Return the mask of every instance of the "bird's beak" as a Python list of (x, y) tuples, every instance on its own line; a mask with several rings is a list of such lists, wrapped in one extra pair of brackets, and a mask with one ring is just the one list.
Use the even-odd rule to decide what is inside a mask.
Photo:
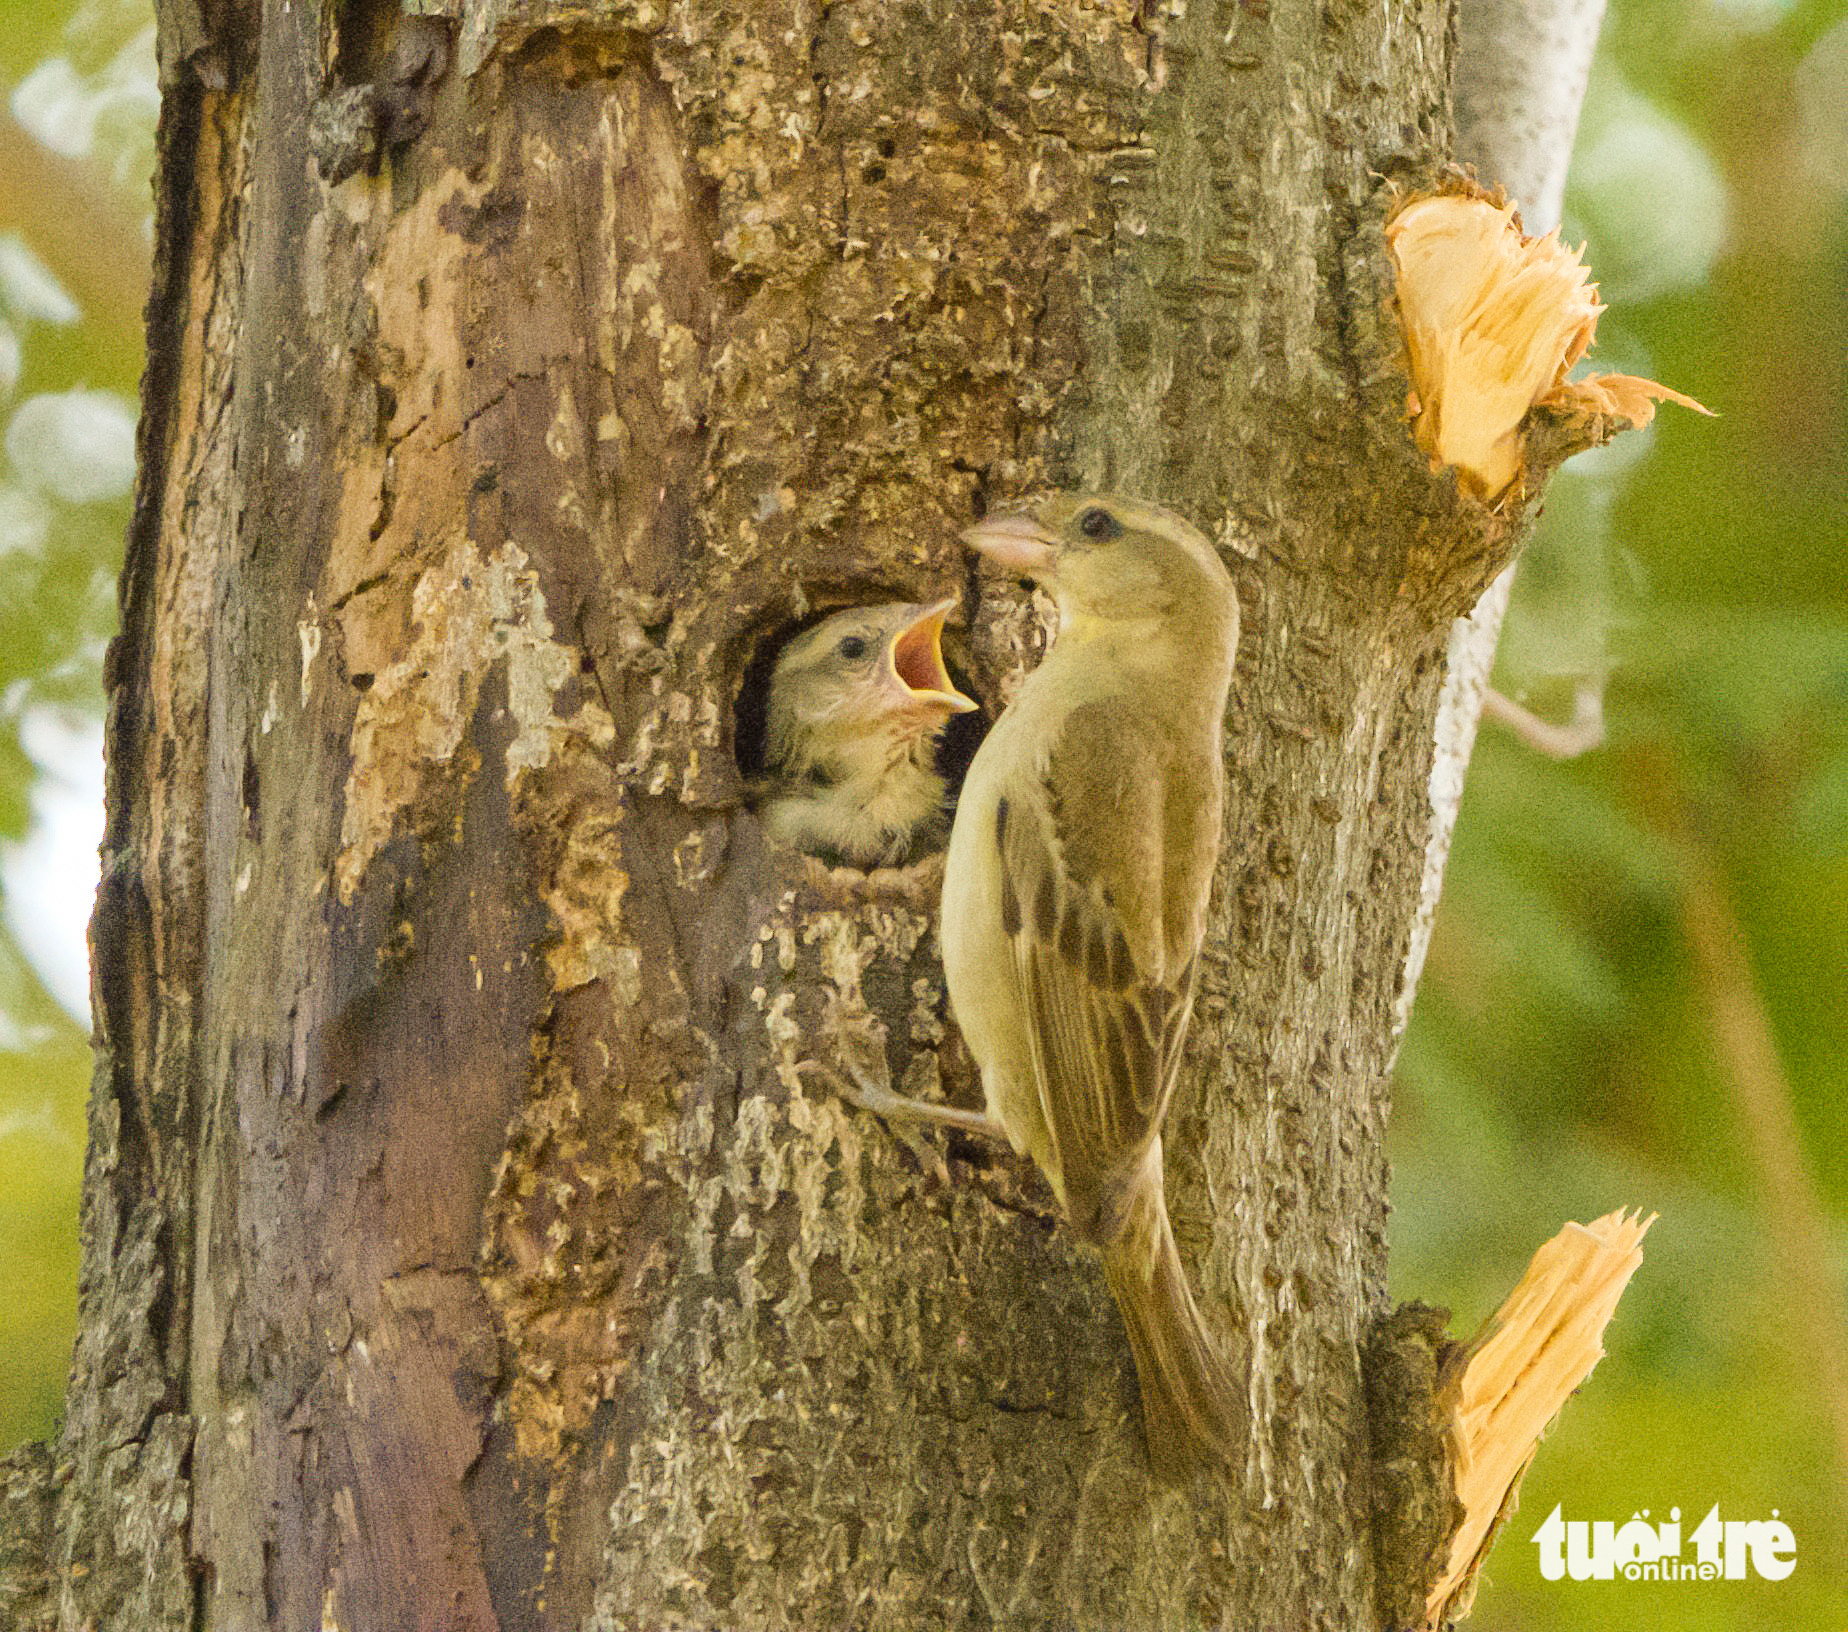
[(1029, 515), (1014, 514), (988, 518), (961, 532), (962, 540), (1008, 571), (1036, 577), (1051, 570), (1057, 551), (1058, 540)]
[(957, 690), (943, 663), (940, 640), (945, 618), (957, 603), (953, 597), (921, 610), (919, 615), (895, 635), (887, 648), (887, 666), (891, 680), (903, 691), (910, 705), (939, 707), (951, 714), (975, 711), (980, 705)]

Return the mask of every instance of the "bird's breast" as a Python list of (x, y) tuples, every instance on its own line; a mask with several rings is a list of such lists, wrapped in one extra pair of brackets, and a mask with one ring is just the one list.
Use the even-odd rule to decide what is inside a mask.
[(988, 1114), (1003, 1126), (1016, 1150), (1029, 1154), (1056, 1178), (1056, 1163), (1039, 1103), (1013, 940), (1005, 920), (1005, 866), (998, 819), (1004, 799), (1022, 820), (1035, 820), (1033, 786), (1044, 756), (1030, 729), (1032, 716), (1010, 710), (985, 740), (972, 763), (959, 800), (946, 861), (941, 922), (945, 974), (953, 1014), (981, 1071)]

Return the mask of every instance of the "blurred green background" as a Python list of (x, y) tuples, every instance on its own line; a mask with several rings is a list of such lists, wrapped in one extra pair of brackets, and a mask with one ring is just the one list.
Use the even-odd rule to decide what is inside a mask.
[[(1848, 1335), (1842, 1323), (1848, 1179), (1848, 77), (1848, 0), (1615, 0), (1573, 162), (1565, 236), (1584, 240), (1608, 304), (1596, 360), (1689, 391), (1721, 414), (1711, 422), (1668, 409), (1653, 429), (1578, 460), (1551, 488), (1541, 533), (1521, 568), (1497, 676), (1500, 688), (1552, 720), (1570, 717), (1578, 690), (1602, 682), (1608, 742), (1572, 762), (1553, 762), (1484, 723), (1421, 995), (1402, 1056), (1395, 1127), (1394, 1294), (1449, 1304), (1457, 1332), (1473, 1332), (1560, 1223), (1634, 1204), (1662, 1215), (1607, 1339), (1610, 1357), (1553, 1430), (1489, 1566), (1472, 1625), (1525, 1632), (1848, 1628)], [(74, 1318), (77, 1208), (88, 1063), (80, 941), (100, 824), (100, 656), (113, 622), (147, 261), (154, 59), (146, 9), (126, 0), (0, 0), (0, 735), (0, 1450), (55, 1429)], [(1686, 1534), (1716, 1502), (1724, 1519), (1784, 1518), (1797, 1535), (1797, 1570), (1778, 1583), (1547, 1583), (1530, 1536), (1556, 1503), (1570, 1520), (1682, 1515)]]
[(0, 1451), (56, 1425), (74, 1325), (77, 1213), (90, 1061), (84, 995), (83, 930), (95, 881), (100, 833), (101, 652), (115, 624), (115, 577), (126, 527), (149, 249), (149, 190), (155, 98), (150, 10), (146, 5), (0, 0), (0, 521), (0, 1036)]

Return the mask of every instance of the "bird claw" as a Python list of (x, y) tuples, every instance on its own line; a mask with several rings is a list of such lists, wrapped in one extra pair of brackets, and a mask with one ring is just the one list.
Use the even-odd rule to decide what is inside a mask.
[(888, 1121), (907, 1120), (934, 1122), (951, 1129), (1005, 1141), (1006, 1135), (1000, 1125), (984, 1114), (897, 1094), (886, 1084), (877, 1080), (858, 1061), (844, 1061), (845, 1073), (819, 1060), (804, 1060), (795, 1066), (798, 1073), (811, 1071), (826, 1076), (843, 1099)]

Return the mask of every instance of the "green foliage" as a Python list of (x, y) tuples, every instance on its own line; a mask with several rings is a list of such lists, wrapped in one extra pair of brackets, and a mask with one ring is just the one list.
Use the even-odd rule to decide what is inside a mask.
[(8, 1445), (52, 1431), (61, 1413), (63, 1387), (75, 1328), (78, 1200), (84, 1143), (84, 1107), (91, 1066), (86, 1036), (44, 992), (8, 940), (0, 943), (0, 1177), (0, 1247), (6, 1294), (0, 1301), (0, 1444)]
[[(0, 85), (10, 102), (18, 84), (53, 56), (67, 58), (73, 87), (92, 98), (79, 109), (88, 139), (87, 157), (59, 158), (40, 149), (6, 110), (5, 153), (25, 162), (0, 164), (0, 570), (0, 847), (27, 832), (43, 770), (28, 756), (21, 732), (37, 714), (101, 714), (101, 652), (115, 622), (115, 582), (126, 521), (122, 435), (140, 368), (139, 311), (147, 250), (142, 232), (152, 108), (132, 57), (117, 61), (148, 26), (146, 5), (91, 5), (75, 18), (65, 0), (0, 0)], [(0, 1451), (56, 1428), (75, 1325), (78, 1206), (90, 1061), (87, 1026), (61, 1010), (20, 953), (13, 912), (0, 921), (0, 1288)], [(71, 914), (87, 912), (78, 877)]]
[[(1611, 310), (1595, 356), (1693, 393), (1721, 415), (1709, 422), (1666, 409), (1650, 432), (1578, 461), (1550, 488), (1540, 534), (1520, 569), (1497, 684), (1548, 717), (1567, 718), (1577, 679), (1606, 673), (1607, 746), (1570, 764), (1547, 761), (1486, 723), (1471, 773), (1427, 972), (1401, 1059), (1395, 1127), (1394, 1293), (1451, 1302), (1463, 1334), (1491, 1311), (1560, 1223), (1631, 1205), (1661, 1212), (1594, 1379), (1568, 1406), (1535, 1461), (1517, 1514), (1492, 1555), (1472, 1627), (1619, 1632), (1848, 1625), (1848, 1504), (1815, 1356), (1793, 1311), (1793, 1264), (1767, 1222), (1766, 1186), (1689, 949), (1684, 862), (1695, 856), (1715, 869), (1741, 926), (1814, 1183), (1830, 1216), (1833, 1278), (1841, 1284), (1848, 1199), (1848, 587), (1848, 454), (1844, 454), (1848, 156), (1848, 23), (1843, 5), (1615, 0), (1575, 159), (1566, 236), (1584, 235)], [(1732, 1519), (1783, 1518), (1797, 1535), (1798, 1571), (1785, 1583), (1544, 1582), (1531, 1535), (1557, 1502), (1567, 1518), (1615, 1520), (1680, 1505), (1687, 1533), (1716, 1501)], [(1817, 136), (1834, 106), (1835, 149)]]

